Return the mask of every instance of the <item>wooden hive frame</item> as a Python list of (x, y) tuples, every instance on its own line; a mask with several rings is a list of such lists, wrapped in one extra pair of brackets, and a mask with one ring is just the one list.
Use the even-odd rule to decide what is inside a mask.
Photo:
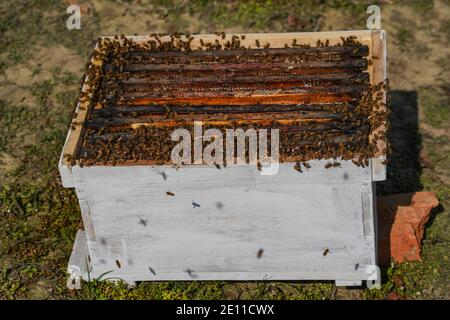
[[(110, 223), (106, 223), (107, 217), (101, 216), (97, 211), (97, 199), (91, 194), (95, 188), (102, 189), (102, 184), (109, 183), (115, 186), (116, 181), (122, 180), (125, 189), (132, 180), (142, 182), (143, 177), (153, 180), (160, 176), (161, 170), (176, 178), (178, 184), (184, 184), (180, 177), (176, 177), (180, 171), (185, 173), (188, 181), (185, 188), (196, 186), (195, 175), (205, 174), (205, 179), (217, 179), (217, 174), (202, 166), (187, 170), (177, 170), (170, 166), (158, 166), (147, 161), (134, 163), (133, 169), (127, 164), (114, 167), (98, 165), (82, 168), (78, 164), (72, 165), (67, 156), (73, 156), (81, 142), (83, 126), (71, 126), (59, 162), (59, 168), (63, 186), (76, 189), (80, 204), (85, 230), (78, 233), (69, 265), (69, 272), (73, 275), (87, 278), (89, 269), (94, 267), (90, 279), (106, 271), (107, 266), (113, 270), (112, 275), (130, 282), (142, 280), (175, 280), (192, 279), (192, 274), (184, 271), (150, 274), (147, 268), (158, 269), (150, 266), (142, 267), (137, 271), (130, 265), (132, 273), (127, 273), (126, 268), (108, 262), (105, 267), (99, 268), (99, 261), (105, 258), (105, 253), (98, 253), (103, 249), (101, 244), (106, 238), (101, 238), (101, 233), (110, 234), (118, 230)], [(262, 43), (270, 43), (270, 48), (283, 48), (295, 38), (298, 44), (315, 44), (317, 40), (328, 41), (332, 45), (339, 43), (342, 37), (356, 36), (356, 40), (369, 48), (369, 56), (373, 61), (368, 66), (370, 83), (374, 85), (386, 79), (386, 33), (382, 30), (364, 30), (360, 31), (350, 31), (298, 33), (245, 34), (245, 38), (240, 42), (245, 46), (255, 47), (256, 38)], [(342, 169), (352, 187), (340, 196), (347, 197), (350, 202), (354, 200), (350, 194), (358, 190), (362, 203), (357, 205), (357, 210), (352, 212), (362, 211), (362, 234), (357, 234), (365, 241), (370, 259), (370, 263), (362, 263), (376, 265), (376, 245), (375, 210), (373, 206), (374, 182), (386, 179), (385, 153), (379, 151), (371, 160), (368, 168), (358, 168), (349, 161), (342, 162)], [(363, 270), (352, 272), (337, 270), (320, 270), (321, 266), (308, 266), (307, 270), (295, 271), (292, 267), (287, 260), (286, 271), (273, 270), (261, 271), (250, 262), (246, 267), (248, 271), (235, 271), (226, 269), (226, 262), (221, 265), (218, 261), (217, 270), (203, 271), (194, 270), (197, 274), (194, 279), (232, 279), (239, 280), (262, 279), (285, 279), (334, 280), (341, 284), (359, 284), (366, 276)], [(237, 170), (232, 175), (235, 180), (225, 179), (221, 187), (226, 188), (240, 182), (246, 185), (248, 181), (239, 180), (239, 175), (247, 177), (269, 193), (271, 184), (281, 184), (290, 176), (287, 170), (292, 170), (292, 163), (286, 163), (281, 166), (281, 173), (276, 177), (267, 177), (265, 181), (254, 177), (256, 170), (248, 168), (240, 169), (227, 168), (227, 170)], [(332, 182), (339, 184), (342, 180), (342, 173), (315, 169), (305, 175), (301, 183), (310, 187), (317, 185), (317, 181)], [(126, 247), (130, 245), (118, 239), (107, 239), (112, 242), (109, 253), (111, 262), (127, 259)], [(89, 101), (77, 105), (75, 122), (82, 123), (86, 120)], [(193, 35), (192, 48), (197, 48), (200, 40), (213, 41), (217, 39), (217, 35)], [(122, 190), (124, 198), (129, 195), (126, 190), (110, 189), (99, 203), (111, 200)], [(139, 43), (150, 40), (148, 36), (132, 36), (127, 38)], [(386, 141), (380, 140), (376, 142), (379, 150), (386, 150)], [(324, 160), (314, 160), (313, 167), (323, 167)], [(89, 95), (87, 78), (81, 91)], [(102, 61), (93, 59), (91, 63), (101, 65)], [(227, 35), (223, 41), (230, 40), (232, 35)], [(86, 263), (88, 254), (93, 262)], [(349, 264), (359, 264), (355, 260)], [(114, 218), (124, 219), (121, 215)], [(154, 254), (163, 254), (155, 250)], [(160, 200), (155, 200), (156, 207)], [(360, 184), (364, 187), (354, 187)], [(174, 241), (171, 245), (177, 246)], [(338, 259), (347, 259), (343, 256)], [(382, 127), (380, 131), (387, 130)], [(118, 220), (116, 224), (121, 227)], [(131, 189), (136, 186), (130, 185)]]

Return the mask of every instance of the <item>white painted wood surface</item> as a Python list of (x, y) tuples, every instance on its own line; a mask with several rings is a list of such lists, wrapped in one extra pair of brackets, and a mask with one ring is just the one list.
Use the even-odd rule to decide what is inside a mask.
[[(299, 174), (290, 163), (281, 164), (278, 174), (271, 176), (262, 176), (253, 165), (235, 165), (220, 169), (203, 166), (187, 166), (176, 169), (170, 166), (143, 166), (117, 167), (95, 166), (81, 168), (77, 166), (72, 168), (74, 185), (80, 202), (87, 244), (92, 266), (91, 279), (109, 271), (108, 277), (120, 278), (129, 282), (151, 280), (276, 280), (326, 280), (359, 281), (367, 278), (366, 270), (368, 265), (375, 264), (375, 243), (373, 219), (371, 167), (361, 168), (348, 161), (341, 161), (341, 168), (325, 169), (326, 160), (310, 161), (312, 168)], [(166, 191), (174, 192), (175, 196), (167, 196)], [(256, 254), (262, 249), (262, 254), (259, 259)]]

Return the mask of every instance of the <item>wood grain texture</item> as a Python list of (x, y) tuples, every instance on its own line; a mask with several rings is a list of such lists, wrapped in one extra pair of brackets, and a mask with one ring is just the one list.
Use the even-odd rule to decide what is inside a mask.
[[(373, 63), (369, 71), (371, 75), (371, 83), (376, 84), (387, 79), (387, 61), (386, 32), (383, 30), (372, 30), (372, 46), (368, 48), (370, 49), (369, 56), (373, 58)], [(381, 140), (377, 140), (378, 152), (373, 159), (372, 163), (373, 169), (373, 181), (382, 181), (386, 180), (386, 163), (385, 165), (386, 154), (381, 151), (386, 149), (386, 142)], [(382, 127), (372, 133), (373, 135), (382, 132), (386, 133), (387, 127)], [(386, 103), (387, 99), (386, 92), (383, 93), (383, 102)]]

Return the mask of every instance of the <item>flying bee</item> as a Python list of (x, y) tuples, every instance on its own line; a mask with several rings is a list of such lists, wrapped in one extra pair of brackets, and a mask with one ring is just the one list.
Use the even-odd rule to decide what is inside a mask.
[(184, 270), (189, 276), (189, 277), (194, 278), (195, 278), (195, 275), (194, 275), (192, 270), (188, 268)]
[(156, 273), (153, 268), (149, 267), (148, 267), (150, 272), (154, 275), (156, 275)]
[(167, 180), (167, 174), (165, 172), (161, 172), (160, 174), (163, 178), (163, 180)]
[(327, 247), (323, 252), (323, 256), (327, 256), (330, 251)]
[(257, 253), (257, 257), (259, 260), (262, 256), (264, 252), (264, 251), (262, 248), (258, 250)]
[(224, 207), (223, 203), (219, 201), (219, 202), (216, 203), (216, 207), (219, 209), (222, 209)]
[(118, 268), (121, 268), (121, 262), (120, 264), (119, 260), (115, 260), (115, 262)]
[(175, 196), (175, 194), (173, 192), (169, 191), (167, 191), (166, 194), (168, 196)]

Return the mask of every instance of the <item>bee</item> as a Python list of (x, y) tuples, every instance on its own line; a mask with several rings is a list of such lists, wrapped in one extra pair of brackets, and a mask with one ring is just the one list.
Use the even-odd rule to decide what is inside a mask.
[(244, 40), (245, 40), (246, 36), (245, 35), (241, 35), (241, 39)]
[(221, 169), (220, 165), (216, 163), (215, 166), (217, 169)]
[(121, 268), (121, 262), (120, 264), (119, 260), (115, 260), (115, 262), (118, 268)]
[(363, 163), (364, 157), (364, 155), (362, 154), (360, 154), (357, 161), (358, 161), (359, 164), (364, 167), (364, 161)]
[(331, 165), (334, 167), (341, 167), (341, 164), (339, 162), (335, 162)]
[(192, 200), (192, 204), (193, 208), (201, 207), (199, 204), (193, 201)]
[(330, 251), (327, 247), (323, 252), (323, 256), (327, 256)]
[(154, 275), (156, 275), (156, 273), (153, 268), (149, 267), (148, 267), (150, 272)]
[(300, 162), (296, 162), (295, 166), (294, 164), (294, 169), (299, 172), (301, 173), (304, 171), (302, 171)]
[(311, 165), (307, 162), (303, 162), (303, 166), (308, 169), (312, 168), (311, 167)]
[(262, 248), (257, 251), (257, 255), (256, 255), (259, 260), (262, 256), (264, 252), (264, 251)]
[(333, 165), (333, 164), (329, 162), (329, 164), (328, 162), (325, 166), (326, 169), (328, 169), (334, 166)]
[(147, 225), (148, 220), (145, 220), (141, 218), (139, 221), (139, 223), (146, 227)]
[(265, 49), (268, 49), (270, 47), (270, 43), (266, 43), (264, 46)]
[(194, 275), (192, 270), (188, 268), (183, 271), (185, 272), (190, 276), (188, 277), (195, 278), (195, 275)]
[(160, 18), (161, 20), (165, 20), (168, 16), (167, 12), (166, 14), (161, 15)]
[(257, 170), (260, 171), (262, 170), (262, 165), (260, 161), (258, 161), (257, 164)]
[(258, 39), (256, 39), (255, 42), (256, 47), (259, 48), (260, 48), (260, 43)]
[(160, 175), (162, 176), (163, 180), (167, 180), (167, 174), (165, 172), (161, 172)]
[(173, 192), (169, 191), (167, 191), (166, 194), (168, 196), (175, 196), (175, 194)]

